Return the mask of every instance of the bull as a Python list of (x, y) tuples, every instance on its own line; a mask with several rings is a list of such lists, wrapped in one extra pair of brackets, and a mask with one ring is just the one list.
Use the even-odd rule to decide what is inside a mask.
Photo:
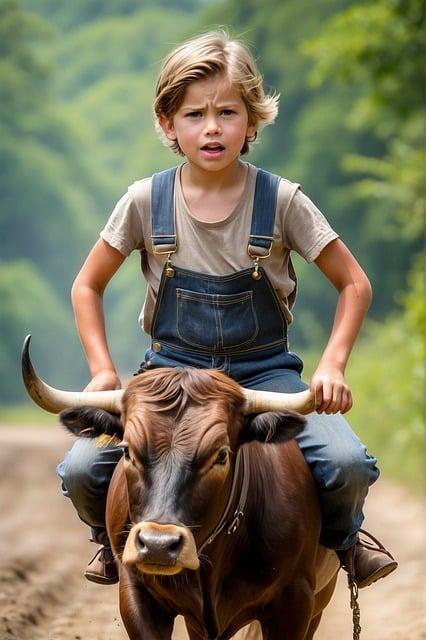
[(176, 615), (183, 615), (191, 640), (228, 639), (252, 621), (259, 621), (264, 640), (311, 640), (334, 590), (339, 564), (335, 553), (319, 545), (321, 519), (316, 491), (309, 468), (293, 438), (304, 428), (304, 418), (299, 414), (313, 409), (309, 391), (293, 395), (248, 391), (217, 370), (159, 368), (136, 375), (124, 391), (76, 393), (54, 389), (38, 378), (29, 359), (28, 338), (23, 351), (23, 376), (29, 394), (40, 406), (54, 412), (62, 411), (61, 420), (71, 432), (80, 437), (117, 436), (124, 454), (117, 466), (108, 491), (106, 520), (109, 539), (119, 567), (120, 612), (130, 640), (170, 640)]

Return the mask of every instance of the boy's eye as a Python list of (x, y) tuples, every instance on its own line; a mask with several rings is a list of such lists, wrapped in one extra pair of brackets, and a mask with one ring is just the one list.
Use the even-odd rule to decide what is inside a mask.
[(236, 112), (231, 109), (223, 109), (221, 113), (226, 116), (232, 115)]
[(186, 117), (191, 118), (196, 118), (201, 116), (201, 112), (199, 111), (194, 111), (186, 114)]

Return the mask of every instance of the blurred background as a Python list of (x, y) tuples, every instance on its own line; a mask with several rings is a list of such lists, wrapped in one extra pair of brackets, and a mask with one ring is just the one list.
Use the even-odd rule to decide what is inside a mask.
[[(25, 334), (33, 334), (32, 355), (40, 374), (50, 383), (65, 388), (84, 388), (89, 376), (76, 331), (69, 296), (72, 281), (118, 199), (133, 181), (180, 161), (158, 141), (153, 127), (152, 104), (155, 80), (162, 59), (174, 45), (199, 32), (222, 26), (252, 47), (269, 89), (281, 93), (280, 112), (276, 125), (266, 128), (247, 160), (298, 182), (325, 214), (367, 271), (373, 285), (374, 303), (347, 372), (356, 402), (349, 421), (379, 459), (384, 472), (415, 487), (421, 485), (424, 408), (424, 125), (425, 26), (423, 0), (280, 0), (72, 0), (0, 0), (0, 409), (3, 422), (46, 421), (46, 414), (30, 405), (23, 390), (19, 370), (19, 353)], [(136, 323), (145, 290), (136, 253), (129, 259), (111, 285), (105, 298), (110, 347), (123, 378), (137, 369), (148, 341)], [(290, 347), (305, 359), (308, 379), (331, 330), (336, 294), (314, 267), (297, 260), (300, 289)]]

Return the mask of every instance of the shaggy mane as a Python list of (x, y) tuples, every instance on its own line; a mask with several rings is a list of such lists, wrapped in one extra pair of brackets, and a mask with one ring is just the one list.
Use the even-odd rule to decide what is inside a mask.
[(126, 390), (124, 398), (125, 407), (141, 401), (150, 405), (149, 410), (157, 412), (178, 408), (180, 412), (186, 405), (189, 400), (198, 404), (203, 404), (207, 400), (225, 400), (233, 410), (244, 403), (244, 395), (239, 385), (218, 370), (213, 370), (190, 368), (159, 368), (139, 374), (131, 381)]

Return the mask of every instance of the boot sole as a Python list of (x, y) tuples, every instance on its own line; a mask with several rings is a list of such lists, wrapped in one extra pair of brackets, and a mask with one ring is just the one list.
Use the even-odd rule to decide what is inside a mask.
[(119, 582), (119, 577), (117, 576), (113, 578), (108, 578), (100, 575), (87, 572), (85, 572), (84, 576), (88, 581), (103, 585), (110, 585), (115, 584)]
[(398, 566), (398, 562), (394, 561), (378, 569), (362, 581), (356, 583), (359, 589), (369, 586), (378, 580), (382, 578), (386, 577), (394, 571)]

